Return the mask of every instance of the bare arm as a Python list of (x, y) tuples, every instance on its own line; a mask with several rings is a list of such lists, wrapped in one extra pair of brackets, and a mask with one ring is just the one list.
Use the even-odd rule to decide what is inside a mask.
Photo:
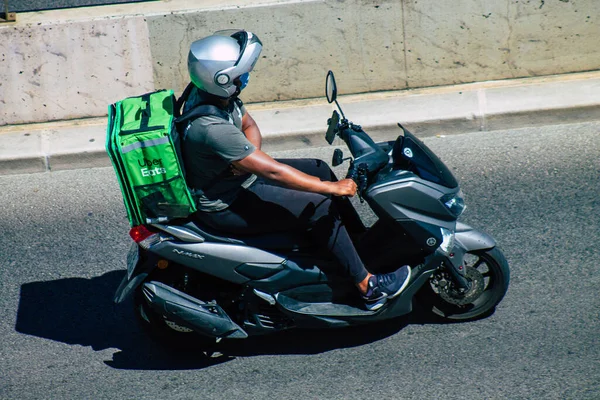
[(242, 130), (246, 137), (257, 149), (261, 149), (262, 141), (262, 136), (259, 128), (255, 121), (247, 111), (242, 118)]
[(323, 181), (314, 176), (306, 174), (292, 167), (278, 162), (259, 149), (256, 149), (253, 153), (241, 160), (232, 163), (236, 168), (244, 171), (253, 173), (260, 176), (277, 182), (289, 188), (303, 191), (327, 194), (332, 194), (338, 196), (354, 196), (357, 189), (355, 182), (350, 179), (345, 179), (337, 182)]

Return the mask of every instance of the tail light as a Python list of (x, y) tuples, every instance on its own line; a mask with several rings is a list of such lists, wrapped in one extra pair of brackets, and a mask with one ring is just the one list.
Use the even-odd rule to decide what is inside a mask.
[(141, 247), (146, 250), (153, 245), (160, 241), (160, 235), (143, 225), (132, 227), (129, 233), (130, 237)]

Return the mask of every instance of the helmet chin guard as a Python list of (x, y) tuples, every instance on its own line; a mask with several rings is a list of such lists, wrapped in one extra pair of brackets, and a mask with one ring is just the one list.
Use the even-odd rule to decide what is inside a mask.
[(262, 44), (259, 38), (252, 33), (242, 30), (226, 30), (217, 32), (212, 35), (192, 43), (188, 57), (188, 72), (193, 83), (200, 89), (213, 95), (223, 98), (227, 98), (237, 95), (243, 88), (243, 84), (239, 78), (243, 75), (248, 74), (254, 67), (262, 50)]

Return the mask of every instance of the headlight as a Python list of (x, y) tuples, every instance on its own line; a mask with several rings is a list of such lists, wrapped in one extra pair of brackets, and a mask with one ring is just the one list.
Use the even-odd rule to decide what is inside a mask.
[(454, 246), (455, 232), (444, 228), (440, 228), (441, 230), (442, 236), (443, 238), (442, 243), (440, 246), (440, 250), (447, 254), (450, 253)]
[(464, 211), (466, 207), (464, 201), (462, 197), (462, 192), (460, 191), (453, 194), (449, 194), (444, 196), (440, 199), (445, 206), (452, 214), (458, 218)]

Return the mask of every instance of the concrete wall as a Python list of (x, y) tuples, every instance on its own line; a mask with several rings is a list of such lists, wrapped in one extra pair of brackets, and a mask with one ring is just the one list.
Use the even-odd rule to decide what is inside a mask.
[(172, 0), (168, 1), (19, 14), (17, 23), (0, 25), (0, 125), (106, 115), (106, 105), (124, 97), (162, 88), (172, 88), (180, 92), (187, 82), (185, 61), (190, 42), (219, 29), (242, 27), (259, 35), (265, 47), (243, 97), (248, 103), (323, 96), (326, 70), (335, 70), (342, 93), (357, 93), (596, 70), (600, 69), (600, 47), (596, 45), (600, 34), (600, 1), (596, 0), (369, 0), (202, 0)]

